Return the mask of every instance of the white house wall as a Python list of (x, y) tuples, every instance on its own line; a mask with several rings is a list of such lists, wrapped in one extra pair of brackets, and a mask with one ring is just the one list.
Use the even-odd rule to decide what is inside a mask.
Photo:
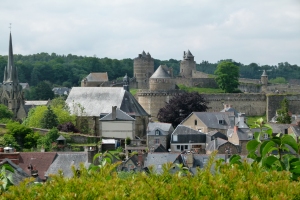
[(100, 129), (102, 133), (102, 137), (109, 138), (121, 138), (126, 139), (124, 138), (130, 137), (132, 140), (134, 136), (134, 130), (135, 126), (133, 121), (105, 121), (101, 122), (100, 120)]

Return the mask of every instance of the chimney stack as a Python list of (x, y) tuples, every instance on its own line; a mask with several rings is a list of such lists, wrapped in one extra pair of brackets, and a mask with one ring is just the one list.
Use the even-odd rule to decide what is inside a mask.
[(112, 120), (116, 120), (116, 112), (117, 106), (112, 106)]

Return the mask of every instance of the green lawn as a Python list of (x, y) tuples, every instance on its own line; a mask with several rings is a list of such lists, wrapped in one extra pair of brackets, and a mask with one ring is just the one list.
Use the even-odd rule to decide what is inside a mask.
[(217, 88), (207, 88), (191, 87), (187, 87), (183, 85), (179, 84), (178, 86), (180, 89), (181, 90), (188, 92), (193, 92), (204, 93), (208, 94), (219, 93), (223, 93), (225, 92), (221, 89)]
[(130, 89), (130, 92), (133, 96), (137, 93), (138, 89)]

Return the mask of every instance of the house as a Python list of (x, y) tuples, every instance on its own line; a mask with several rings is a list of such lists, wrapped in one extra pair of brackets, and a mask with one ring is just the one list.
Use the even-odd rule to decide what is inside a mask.
[[(45, 177), (49, 177), (49, 175), (54, 174), (58, 174), (60, 170), (61, 171), (64, 177), (68, 177), (69, 178), (74, 176), (74, 174), (72, 168), (74, 166), (75, 170), (79, 170), (82, 163), (83, 167), (88, 168), (92, 161), (88, 159), (88, 153), (84, 152), (75, 152), (77, 153), (70, 152), (62, 153), (64, 152), (60, 152), (58, 153), (57, 154), (57, 158), (51, 164), (48, 169), (45, 173)], [(92, 156), (89, 157), (92, 159)]]
[(17, 185), (21, 182), (26, 178), (27, 178), (31, 177), (21, 169), (23, 168), (21, 168), (9, 159), (5, 158), (7, 159), (2, 160), (0, 163), (0, 168), (1, 170), (3, 165), (7, 165), (11, 167), (14, 171), (13, 173), (9, 171), (6, 170), (7, 175), (8, 174), (11, 174), (12, 176), (12, 183), (13, 185)]
[(135, 137), (135, 119), (115, 106), (112, 107), (112, 112), (108, 114), (101, 114), (100, 117), (101, 117), (99, 121), (99, 135), (104, 138), (108, 138), (125, 139), (128, 137), (132, 139), (136, 138)]
[(163, 151), (164, 149), (168, 150), (170, 147), (170, 137), (174, 129), (171, 123), (166, 123), (156, 122), (150, 121), (147, 128), (147, 144), (150, 150), (151, 151), (155, 151), (160, 145), (159, 151)]
[(211, 131), (206, 134), (206, 143), (207, 143), (214, 140), (216, 138), (221, 138), (225, 140), (228, 140), (228, 137), (222, 133), (218, 132), (220, 131), (214, 130), (216, 131)]
[(113, 139), (102, 139), (101, 142), (101, 150), (104, 151), (111, 150), (115, 150), (117, 146), (118, 142), (117, 140)]
[(52, 163), (53, 163), (57, 156), (57, 152), (20, 152), (19, 161), (19, 165), (23, 170), (24, 172), (30, 176), (34, 174), (36, 174), (41, 180), (45, 181), (46, 179), (45, 174), (48, 169)]
[(143, 171), (144, 161), (146, 154), (142, 154), (141, 152), (136, 155), (134, 155), (129, 158), (123, 162), (118, 167), (119, 170), (122, 171)]
[(101, 113), (111, 113), (112, 106), (116, 106), (121, 110), (131, 116), (134, 115), (135, 117), (135, 135), (141, 137), (146, 137), (146, 130), (149, 119), (149, 115), (148, 114), (131, 94), (131, 93), (124, 89), (120, 87), (73, 87), (66, 101), (67, 104), (70, 108), (71, 113), (79, 116), (87, 117), (90, 128), (95, 135), (100, 135), (100, 128), (99, 121)]
[(228, 129), (234, 125), (235, 121), (235, 117), (233, 112), (192, 112), (188, 117), (181, 122), (181, 125), (183, 125), (191, 128), (197, 131), (199, 131), (205, 133), (216, 130), (224, 134), (226, 134), (227, 130)]
[(87, 76), (81, 81), (81, 87), (101, 87), (103, 83), (108, 82), (108, 76), (107, 72), (103, 72), (105, 73), (91, 73)]
[(61, 96), (66, 95), (66, 97), (69, 93), (71, 89), (66, 87), (56, 87), (52, 89), (52, 90), (56, 96), (57, 95)]
[(235, 145), (228, 141), (221, 138), (215, 138), (215, 139), (209, 142), (208, 143), (206, 147), (206, 154), (210, 154), (214, 151), (217, 150), (218, 152), (218, 154), (222, 154), (231, 155), (238, 154), (239, 152), (239, 148)]
[(290, 125), (290, 127), (288, 129), (288, 133), (290, 134), (294, 134), (297, 138), (300, 137), (300, 122), (299, 122), (295, 125)]
[(172, 152), (193, 151), (200, 153), (204, 153), (205, 145), (206, 147), (206, 134), (203, 133), (195, 130), (183, 125), (178, 125), (174, 131), (171, 136), (171, 141), (170, 143)]

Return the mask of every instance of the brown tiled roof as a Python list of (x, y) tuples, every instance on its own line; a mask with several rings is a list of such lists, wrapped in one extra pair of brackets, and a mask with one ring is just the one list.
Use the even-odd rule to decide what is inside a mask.
[(57, 155), (57, 153), (55, 152), (20, 152), (19, 162), (19, 166), (29, 175), (31, 175), (31, 172), (29, 168), (28, 170), (28, 166), (32, 165), (33, 169), (39, 170), (38, 171), (39, 177), (44, 180), (45, 178), (45, 173), (48, 169), (49, 167), (55, 159)]

